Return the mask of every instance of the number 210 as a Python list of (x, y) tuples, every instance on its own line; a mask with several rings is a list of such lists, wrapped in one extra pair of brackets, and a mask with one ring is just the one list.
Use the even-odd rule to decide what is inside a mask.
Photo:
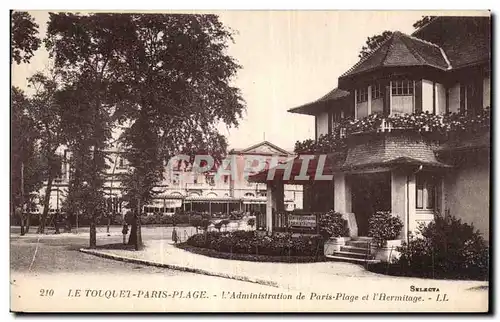
[(52, 289), (40, 289), (40, 296), (53, 296), (54, 294), (54, 290)]

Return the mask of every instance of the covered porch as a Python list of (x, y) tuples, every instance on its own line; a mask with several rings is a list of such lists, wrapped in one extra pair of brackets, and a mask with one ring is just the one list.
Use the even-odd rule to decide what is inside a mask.
[[(300, 228), (291, 231), (317, 233), (317, 215), (332, 210), (342, 214), (348, 223), (351, 237), (368, 236), (368, 221), (370, 216), (378, 211), (389, 211), (400, 218), (404, 225), (399, 239), (407, 239), (410, 232), (415, 231), (421, 223), (427, 223), (433, 220), (436, 213), (441, 213), (444, 204), (443, 181), (443, 172), (448, 166), (437, 161), (403, 157), (381, 160), (358, 158), (354, 161), (344, 154), (326, 154), (321, 175), (318, 180), (318, 166), (322, 161), (319, 155), (297, 157), (288, 171), (281, 165), (274, 169), (264, 171), (249, 178), (253, 181), (267, 183), (267, 197), (265, 217), (265, 229), (269, 232), (287, 230), (291, 227)], [(284, 200), (284, 184), (301, 184), (310, 197), (304, 197), (304, 210), (299, 213), (286, 211)], [(295, 216), (303, 216), (304, 220), (298, 220)], [(268, 174), (273, 170), (274, 176)], [(305, 164), (306, 159), (310, 160)]]

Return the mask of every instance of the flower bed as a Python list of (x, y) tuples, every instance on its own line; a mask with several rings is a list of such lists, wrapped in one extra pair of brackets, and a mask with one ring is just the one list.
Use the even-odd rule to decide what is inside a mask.
[(186, 243), (176, 244), (176, 247), (180, 248), (193, 253), (210, 257), (217, 258), (235, 260), (249, 261), (256, 262), (272, 262), (295, 263), (305, 263), (327, 261), (327, 260), (321, 253), (316, 256), (276, 256), (251, 254), (231, 253), (221, 252), (213, 249), (191, 246)]
[(264, 236), (259, 235), (254, 231), (236, 231), (232, 232), (210, 232), (191, 236), (187, 241), (187, 245), (200, 248), (211, 249), (222, 253), (239, 254), (247, 254), (288, 257), (289, 256), (305, 256), (320, 257), (323, 253), (323, 239), (319, 236), (304, 236), (292, 237), (290, 233), (275, 234), (271, 236), (264, 235)]

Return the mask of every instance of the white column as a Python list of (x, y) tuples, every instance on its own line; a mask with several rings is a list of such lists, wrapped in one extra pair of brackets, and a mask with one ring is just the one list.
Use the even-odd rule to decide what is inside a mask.
[(342, 173), (338, 173), (334, 175), (334, 211), (344, 214), (350, 213), (352, 212), (351, 199), (351, 188), (349, 183), (346, 179), (346, 174)]
[(409, 225), (410, 219), (414, 219), (416, 217), (411, 215), (415, 213), (415, 176), (408, 176), (408, 174), (403, 171), (392, 170), (391, 173), (391, 212), (399, 217), (403, 223), (403, 228), (400, 234), (400, 239), (406, 239), (408, 235)]
[(272, 231), (272, 227), (273, 219), (272, 215), (273, 213), (273, 209), (276, 203), (275, 193), (274, 189), (273, 184), (272, 182), (267, 182), (267, 186), (266, 205), (266, 229), (270, 234)]
[(346, 174), (342, 173), (334, 174), (334, 187), (333, 191), (334, 197), (334, 211), (341, 213), (344, 219), (347, 220), (349, 231), (350, 236), (354, 237), (358, 236), (358, 228), (356, 219), (355, 214), (352, 213), (352, 199), (351, 188), (349, 180), (347, 180)]
[(368, 86), (368, 90), (367, 95), (368, 96), (367, 101), (367, 115), (369, 115), (371, 114), (372, 96), (371, 90), (371, 86), (372, 85)]

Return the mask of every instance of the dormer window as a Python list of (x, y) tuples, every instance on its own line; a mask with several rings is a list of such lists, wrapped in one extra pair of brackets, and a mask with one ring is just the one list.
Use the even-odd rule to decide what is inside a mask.
[(382, 98), (382, 94), (381, 87), (380, 83), (376, 83), (371, 85), (371, 95), (372, 100), (373, 100), (377, 99)]
[(362, 88), (359, 88), (356, 92), (356, 102), (358, 103), (367, 102), (368, 100), (368, 91), (366, 87)]
[(397, 81), (392, 81), (392, 95), (395, 96), (413, 96), (414, 90), (414, 81), (410, 80), (401, 80)]

